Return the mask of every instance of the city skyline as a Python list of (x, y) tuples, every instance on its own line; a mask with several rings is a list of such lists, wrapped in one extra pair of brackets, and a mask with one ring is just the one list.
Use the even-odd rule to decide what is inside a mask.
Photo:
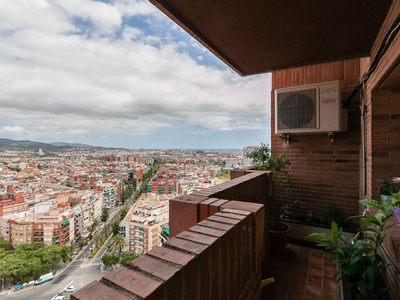
[(7, 1), (0, 4), (0, 42), (4, 45), (0, 50), (0, 137), (21, 140), (25, 139), (48, 143), (57, 142), (73, 142), (108, 147), (137, 148), (222, 149), (237, 149), (270, 141), (270, 74), (247, 77), (240, 77), (179, 27), (146, 1), (126, 0), (100, 1), (79, 1), (42, 0), (33, 2)]

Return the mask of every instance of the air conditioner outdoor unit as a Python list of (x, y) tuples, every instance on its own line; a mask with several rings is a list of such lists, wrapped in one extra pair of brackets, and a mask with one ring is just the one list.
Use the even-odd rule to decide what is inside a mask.
[(313, 133), (336, 132), (346, 131), (348, 126), (347, 123), (347, 110), (342, 108), (341, 88), (340, 81), (333, 81), (322, 83), (275, 90), (275, 134)]

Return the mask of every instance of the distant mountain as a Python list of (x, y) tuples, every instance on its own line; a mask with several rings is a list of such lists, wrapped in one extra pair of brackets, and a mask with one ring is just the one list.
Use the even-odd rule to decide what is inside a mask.
[(0, 151), (5, 150), (36, 150), (41, 149), (54, 150), (58, 151), (67, 148), (76, 147), (94, 149), (108, 149), (112, 150), (117, 149), (125, 149), (123, 148), (117, 148), (99, 147), (78, 143), (55, 142), (53, 143), (44, 143), (26, 140), (22, 140), (20, 141), (2, 138), (0, 138)]
[(58, 147), (51, 144), (44, 143), (26, 140), (20, 140), (20, 141), (2, 138), (0, 138), (0, 145), (7, 146), (11, 148), (13, 147), (22, 148), (33, 148), (52, 149), (56, 149), (60, 147)]
[(53, 142), (55, 143), (51, 143), (51, 145), (64, 147), (65, 146), (77, 147), (84, 148), (97, 148), (97, 147), (85, 144), (78, 143), (74, 143), (58, 142)]

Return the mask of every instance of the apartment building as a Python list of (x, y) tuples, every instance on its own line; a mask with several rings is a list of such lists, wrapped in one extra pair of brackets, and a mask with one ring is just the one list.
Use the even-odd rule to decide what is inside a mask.
[(78, 205), (72, 208), (74, 216), (74, 237), (77, 241), (80, 238), (84, 231), (85, 227), (84, 228), (83, 215), (84, 211), (81, 206), (82, 205)]
[(13, 223), (11, 225), (10, 223), (11, 233), (11, 246), (14, 248), (18, 247), (21, 244), (32, 244), (34, 241), (34, 220), (31, 218), (19, 217), (21, 218), (15, 218)]
[(34, 223), (34, 241), (37, 242), (43, 241), (47, 245), (54, 243), (63, 246), (70, 243), (74, 238), (74, 217), (72, 209), (66, 204), (58, 204), (56, 208), (52, 209), (48, 212), (38, 215)]
[[(158, 195), (154, 195), (141, 197), (136, 205), (133, 206), (127, 214), (123, 221), (120, 222), (120, 233), (124, 236), (128, 246), (123, 250), (135, 253), (145, 253), (151, 250), (151, 249), (162, 245), (161, 236), (162, 232), (168, 227), (169, 221), (169, 198), (173, 197), (157, 197)], [(159, 201), (152, 201), (155, 199), (159, 199)]]
[(11, 242), (12, 238), (12, 226), (11, 226), (15, 221), (16, 219), (20, 219), (26, 217), (27, 214), (30, 214), (30, 212), (19, 212), (21, 213), (16, 213), (12, 214), (4, 215), (0, 217), (0, 236), (4, 237), (7, 241)]
[(74, 206), (80, 205), (82, 212), (82, 220), (83, 224), (82, 224), (84, 228), (88, 228), (92, 224), (94, 220), (100, 217), (102, 212), (103, 202), (104, 197), (102, 192), (93, 191), (89, 191), (85, 190), (86, 191), (78, 191), (68, 196), (68, 202), (71, 207), (76, 207)]
[(19, 194), (15, 193), (12, 187), (13, 186), (7, 186), (7, 192), (6, 194), (0, 195), (0, 216), (11, 214), (27, 210), (28, 205), (25, 201), (24, 197)]
[(102, 206), (111, 209), (109, 208), (114, 208), (119, 201), (121, 192), (121, 185), (119, 180), (117, 184), (114, 184), (110, 182), (104, 182), (100, 180), (93, 183), (93, 184), (95, 191), (102, 192), (103, 196), (103, 202)]
[(148, 183), (148, 187), (147, 188), (148, 193), (156, 193), (161, 195), (163, 194), (167, 195), (177, 193), (179, 185), (180, 185), (178, 180), (173, 180), (169, 181), (153, 181)]

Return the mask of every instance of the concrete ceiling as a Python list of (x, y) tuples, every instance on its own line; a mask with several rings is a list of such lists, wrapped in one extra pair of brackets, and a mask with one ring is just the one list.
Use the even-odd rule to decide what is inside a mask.
[(304, 1), (282, 0), (246, 0), (148, 0), (152, 3), (239, 74), (243, 76), (262, 73), (319, 62), (336, 60), (350, 57), (369, 56), (373, 44), (393, 0), (338, 0), (332, 1), (310, 0)]

